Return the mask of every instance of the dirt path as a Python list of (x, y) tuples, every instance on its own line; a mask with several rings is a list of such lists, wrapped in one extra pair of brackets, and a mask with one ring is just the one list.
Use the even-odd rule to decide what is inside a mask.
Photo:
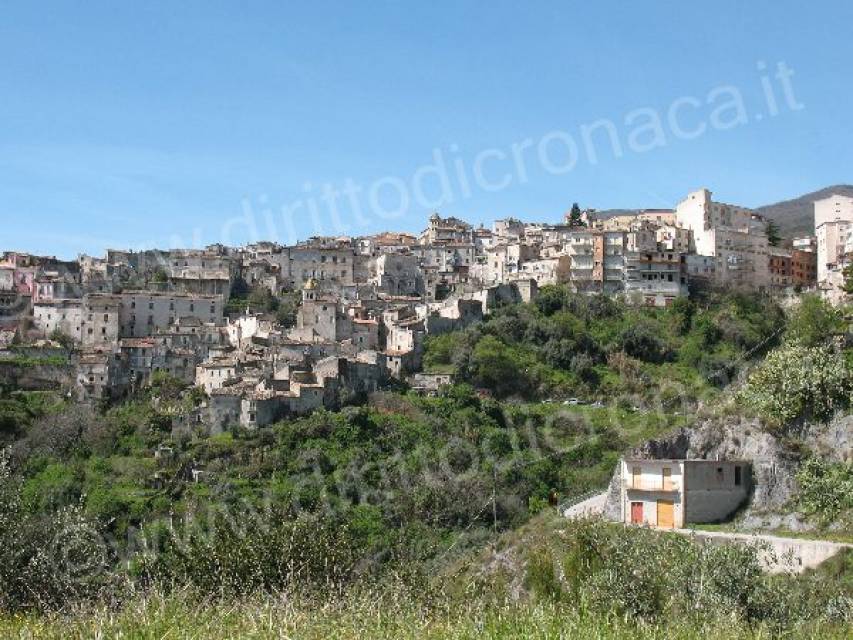
[(760, 534), (741, 533), (678, 529), (675, 533), (692, 537), (698, 541), (709, 543), (732, 543), (759, 545), (759, 555), (767, 570), (773, 573), (791, 572), (800, 573), (807, 569), (815, 567), (845, 549), (853, 549), (853, 545), (822, 540), (802, 539)]

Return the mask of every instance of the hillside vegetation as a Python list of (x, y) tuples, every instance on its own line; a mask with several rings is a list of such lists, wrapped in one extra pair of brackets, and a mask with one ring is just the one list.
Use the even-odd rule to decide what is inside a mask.
[[(54, 394), (4, 391), (0, 397), (0, 439), (7, 448), (0, 465), (0, 610), (29, 616), (1, 622), (11, 634), (26, 626), (51, 637), (64, 629), (51, 612), (83, 611), (65, 631), (84, 637), (95, 634), (159, 637), (169, 619), (189, 636), (269, 635), (277, 623), (303, 637), (341, 636), (469, 637), (486, 629), (495, 636), (567, 634), (602, 637), (689, 637), (731, 624), (732, 633), (793, 629), (817, 637), (837, 634), (851, 618), (849, 582), (819, 590), (795, 580), (764, 578), (751, 551), (698, 555), (692, 545), (646, 532), (590, 523), (568, 527), (564, 521), (540, 516), (552, 502), (605, 487), (618, 458), (626, 449), (689, 425), (696, 412), (745, 410), (761, 417), (767, 429), (784, 431), (791, 422), (847, 409), (851, 400), (850, 352), (835, 343), (845, 332), (844, 317), (811, 298), (789, 316), (769, 301), (727, 294), (699, 301), (680, 301), (668, 309), (637, 309), (600, 297), (587, 298), (547, 287), (534, 304), (504, 307), (480, 325), (428, 340), (425, 360), (429, 368), (453, 369), (458, 381), (432, 398), (390, 388), (336, 412), (321, 411), (255, 431), (233, 429), (221, 434), (173, 433), (171, 415), (202, 400), (201, 394), (162, 374), (126, 403), (97, 410), (68, 405)], [(815, 463), (802, 466), (809, 486), (802, 500), (819, 517), (832, 519), (849, 508), (845, 495), (819, 490), (849, 470)], [(686, 601), (676, 576), (708, 575)], [(815, 385), (799, 369), (817, 367), (824, 372)], [(643, 577), (637, 583), (607, 582), (622, 574)], [(661, 620), (682, 620), (662, 635)], [(691, 612), (689, 603), (702, 596), (702, 608)], [(479, 568), (509, 566), (510, 574)], [(563, 404), (565, 398), (579, 398), (587, 404)], [(746, 382), (733, 393), (732, 379)], [(504, 564), (502, 549), (516, 560)], [(219, 601), (239, 602), (230, 610)]]
[(489, 389), (498, 397), (540, 398), (573, 396), (621, 401), (626, 406), (659, 402), (673, 405), (677, 402), (695, 406), (698, 401), (714, 399), (718, 390), (731, 382), (743, 360), (769, 351), (784, 330), (785, 319), (781, 309), (765, 299), (743, 295), (718, 296), (698, 303), (683, 297), (666, 309), (633, 308), (603, 296), (587, 297), (575, 295), (562, 287), (544, 287), (533, 304), (508, 306), (493, 313), (487, 321), (464, 330), (428, 339), (425, 363), (427, 370), (451, 370), (475, 386)]

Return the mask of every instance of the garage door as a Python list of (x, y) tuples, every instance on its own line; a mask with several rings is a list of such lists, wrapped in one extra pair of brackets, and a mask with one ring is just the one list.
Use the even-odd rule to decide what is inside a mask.
[(657, 526), (660, 528), (674, 528), (674, 503), (670, 500), (657, 500)]

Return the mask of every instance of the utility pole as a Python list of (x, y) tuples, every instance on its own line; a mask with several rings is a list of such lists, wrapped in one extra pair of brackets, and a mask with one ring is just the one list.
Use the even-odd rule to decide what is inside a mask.
[(497, 520), (496, 497), (497, 475), (497, 470), (496, 465), (493, 468), (493, 493), (492, 497), (493, 517), (493, 526), (495, 535), (497, 535)]

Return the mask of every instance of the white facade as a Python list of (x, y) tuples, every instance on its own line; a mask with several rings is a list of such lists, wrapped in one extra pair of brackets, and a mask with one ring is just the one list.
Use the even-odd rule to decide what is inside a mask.
[(769, 244), (765, 230), (765, 221), (748, 208), (712, 201), (710, 191), (705, 188), (691, 193), (676, 206), (676, 217), (678, 225), (692, 232), (695, 254), (715, 257), (714, 281), (717, 285), (742, 287), (761, 291), (769, 286), (768, 248)]
[(827, 222), (832, 222), (838, 220), (853, 221), (853, 197), (836, 194), (834, 194), (824, 199), (820, 200), (814, 202), (815, 229)]
[(621, 521), (627, 524), (642, 525), (660, 528), (683, 528), (690, 523), (710, 523), (724, 520), (737, 510), (749, 494), (751, 466), (748, 462), (737, 461), (681, 460), (654, 460), (626, 459), (620, 462)]

